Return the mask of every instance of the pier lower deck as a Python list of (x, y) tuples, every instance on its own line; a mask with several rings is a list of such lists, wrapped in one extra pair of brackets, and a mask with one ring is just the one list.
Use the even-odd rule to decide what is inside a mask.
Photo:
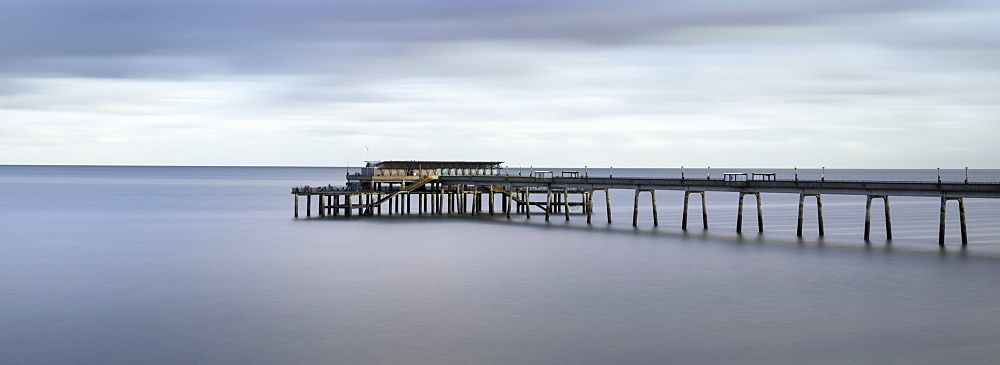
[[(656, 206), (656, 190), (684, 191), (682, 229), (687, 229), (690, 194), (700, 195), (703, 228), (708, 229), (707, 192), (739, 192), (739, 204), (736, 231), (742, 232), (744, 197), (752, 194), (756, 199), (758, 231), (764, 232), (761, 193), (799, 194), (797, 235), (802, 236), (806, 198), (815, 198), (820, 236), (824, 235), (822, 200), (824, 194), (854, 195), (867, 196), (864, 236), (866, 241), (870, 239), (872, 200), (881, 200), (884, 208), (886, 238), (892, 240), (890, 196), (936, 197), (940, 199), (939, 245), (945, 244), (945, 225), (948, 201), (957, 201), (961, 226), (962, 245), (968, 244), (964, 198), (1000, 198), (1000, 184), (996, 183), (796, 180), (737, 180), (637, 178), (625, 177), (535, 177), (492, 175), (470, 175), (465, 176), (427, 176), (393, 185), (372, 184), (372, 188), (351, 190), (329, 186), (317, 188), (305, 187), (294, 188), (295, 216), (299, 217), (299, 197), (306, 196), (306, 215), (311, 216), (313, 195), (317, 197), (317, 215), (322, 216), (370, 216), (400, 214), (458, 214), (504, 214), (509, 218), (514, 214), (523, 214), (530, 218), (533, 209), (547, 220), (559, 213), (569, 220), (573, 209), (578, 210), (577, 214), (586, 215), (587, 223), (592, 223), (595, 192), (602, 192), (606, 201), (607, 221), (611, 223), (610, 190), (634, 190), (633, 225), (637, 225), (641, 196), (647, 192), (652, 205), (653, 225), (659, 225)], [(501, 204), (497, 204), (497, 196), (502, 196)]]

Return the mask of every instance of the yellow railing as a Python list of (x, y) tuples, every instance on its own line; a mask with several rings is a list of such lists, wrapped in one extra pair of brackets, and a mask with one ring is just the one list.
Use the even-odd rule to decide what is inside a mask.
[(416, 189), (433, 180), (437, 179), (437, 176), (429, 175), (402, 188), (401, 190), (410, 192)]

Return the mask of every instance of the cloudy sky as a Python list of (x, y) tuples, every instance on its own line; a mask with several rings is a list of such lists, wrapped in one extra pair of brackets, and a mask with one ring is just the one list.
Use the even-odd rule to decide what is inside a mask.
[(1000, 1), (848, 0), (811, 1), (531, 0), (491, 1), (449, 0), (6, 0), (0, 3), (0, 164), (265, 165), (356, 166), (366, 159), (500, 160), (510, 165), (651, 167), (700, 166), (755, 167), (1000, 168)]

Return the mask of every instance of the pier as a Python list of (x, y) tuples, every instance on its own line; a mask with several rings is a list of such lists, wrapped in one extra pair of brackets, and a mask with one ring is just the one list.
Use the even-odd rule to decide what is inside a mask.
[(690, 195), (695, 194), (701, 198), (702, 227), (708, 230), (708, 216), (706, 198), (708, 192), (740, 193), (736, 232), (742, 233), (745, 195), (752, 195), (756, 200), (758, 232), (764, 232), (762, 193), (799, 194), (797, 235), (802, 236), (806, 202), (816, 201), (818, 235), (824, 236), (822, 197), (826, 194), (867, 196), (864, 240), (869, 241), (871, 233), (872, 201), (881, 201), (884, 209), (886, 238), (892, 240), (891, 218), (889, 201), (891, 196), (931, 197), (940, 199), (939, 245), (944, 245), (948, 202), (955, 201), (958, 207), (962, 245), (968, 244), (964, 198), (1000, 198), (1000, 183), (950, 182), (847, 181), (822, 179), (818, 180), (780, 180), (773, 174), (725, 173), (722, 179), (702, 178), (679, 178), (599, 177), (581, 176), (577, 171), (563, 171), (559, 177), (548, 171), (534, 171), (529, 177), (503, 174), (500, 162), (396, 161), (371, 162), (359, 172), (347, 176), (347, 186), (296, 187), (291, 191), (295, 198), (295, 217), (299, 217), (299, 198), (306, 197), (306, 216), (311, 216), (313, 196), (317, 198), (316, 214), (320, 216), (371, 216), (413, 213), (412, 203), (416, 200), (416, 214), (442, 215), (447, 214), (504, 214), (508, 219), (513, 214), (523, 214), (529, 219), (533, 212), (543, 214), (546, 221), (559, 214), (569, 221), (571, 209), (576, 209), (592, 224), (595, 192), (603, 192), (607, 211), (607, 222), (611, 223), (610, 190), (634, 190), (633, 226), (637, 225), (642, 196), (648, 196), (652, 209), (653, 225), (659, 225), (656, 203), (656, 190), (684, 191), (682, 229), (687, 229)]

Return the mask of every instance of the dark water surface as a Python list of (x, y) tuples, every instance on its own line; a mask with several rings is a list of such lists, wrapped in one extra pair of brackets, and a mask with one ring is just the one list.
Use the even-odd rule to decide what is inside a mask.
[[(682, 192), (658, 191), (660, 227), (653, 227), (646, 194), (638, 230), (631, 227), (632, 191), (612, 191), (614, 224), (606, 225), (600, 198), (592, 226), (577, 214), (570, 221), (479, 216), (293, 219), (290, 185), (342, 184), (344, 168), (88, 167), (0, 166), (0, 363), (732, 363), (994, 363), (1000, 356), (1000, 200), (968, 199), (970, 245), (961, 248), (956, 206), (949, 206), (948, 246), (937, 247), (938, 199), (892, 197), (894, 241), (886, 242), (880, 213), (875, 215), (872, 243), (862, 241), (865, 197), (824, 195), (826, 237), (818, 238), (812, 201), (803, 239), (795, 238), (797, 195), (763, 194), (765, 233), (757, 234), (754, 209), (747, 210), (743, 236), (734, 232), (738, 193), (708, 193), (710, 230), (700, 230), (700, 208), (694, 208), (688, 231), (680, 230)], [(934, 170), (826, 170), (827, 179), (936, 180)], [(614, 176), (675, 176), (678, 169), (614, 169)], [(997, 181), (1000, 170), (973, 170), (972, 181)], [(964, 171), (949, 170), (945, 180), (964, 180)], [(819, 178), (819, 170), (800, 171), (802, 178)], [(779, 170), (779, 178), (790, 178), (791, 171)], [(688, 169), (689, 177), (708, 172)], [(592, 176), (610, 171), (589, 169)]]

